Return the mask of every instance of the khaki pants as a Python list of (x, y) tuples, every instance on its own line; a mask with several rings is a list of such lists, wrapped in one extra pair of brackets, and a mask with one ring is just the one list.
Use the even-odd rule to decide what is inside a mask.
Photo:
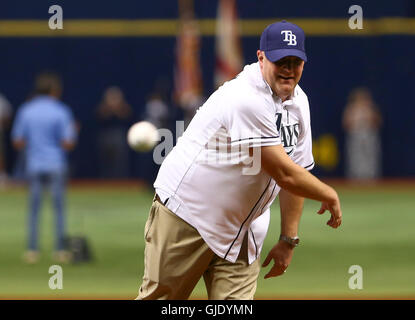
[(188, 298), (199, 280), (203, 275), (209, 299), (218, 300), (233, 299), (244, 300), (253, 299), (256, 290), (257, 280), (260, 268), (258, 259), (249, 266), (247, 256), (247, 243), (245, 237), (240, 255), (234, 264), (217, 256), (206, 244), (196, 229), (177, 216), (158, 201), (154, 200), (145, 228), (145, 267), (143, 279), (137, 299), (141, 300), (148, 299), (166, 299), (183, 300)]

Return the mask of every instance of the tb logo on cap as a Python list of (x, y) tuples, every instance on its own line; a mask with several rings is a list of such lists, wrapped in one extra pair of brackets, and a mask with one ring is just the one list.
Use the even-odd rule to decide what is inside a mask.
[(283, 41), (288, 42), (287, 46), (288, 45), (297, 45), (296, 37), (295, 33), (294, 35), (291, 30), (284, 30), (280, 32), (282, 33), (280, 34), (284, 34), (285, 37), (284, 37)]

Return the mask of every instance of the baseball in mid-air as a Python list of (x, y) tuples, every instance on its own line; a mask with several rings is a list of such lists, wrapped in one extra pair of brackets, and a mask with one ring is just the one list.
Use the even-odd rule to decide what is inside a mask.
[(127, 140), (129, 145), (134, 151), (141, 152), (147, 152), (153, 149), (159, 140), (159, 134), (157, 128), (151, 123), (147, 121), (140, 121), (131, 126), (127, 134)]

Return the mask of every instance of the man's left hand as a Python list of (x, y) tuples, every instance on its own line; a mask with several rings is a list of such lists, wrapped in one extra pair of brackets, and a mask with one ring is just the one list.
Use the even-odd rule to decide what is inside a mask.
[(264, 279), (265, 279), (282, 275), (288, 267), (292, 259), (293, 253), (293, 246), (283, 241), (279, 241), (270, 251), (261, 267), (266, 267), (270, 262), (272, 258), (274, 261), (274, 265), (269, 272), (265, 275)]

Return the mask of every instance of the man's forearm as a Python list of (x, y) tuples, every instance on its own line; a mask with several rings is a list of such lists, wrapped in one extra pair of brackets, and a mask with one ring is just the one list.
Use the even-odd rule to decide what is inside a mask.
[(306, 170), (298, 166), (298, 167), (291, 171), (290, 175), (287, 175), (285, 180), (280, 182), (280, 186), (287, 189), (291, 192), (299, 196), (315, 200), (329, 202), (335, 201), (337, 198), (337, 194), (334, 189), (321, 181), (316, 177), (310, 173)]
[(287, 155), (281, 145), (277, 146), (263, 147), (261, 149), (261, 162), (262, 166), (276, 181), (281, 188), (285, 189), (298, 196), (329, 203), (338, 202), (338, 197), (335, 190), (321, 181), (306, 170), (293, 162)]
[(62, 141), (62, 145), (61, 143), (63, 149), (67, 151), (72, 151), (75, 147), (75, 142), (73, 141)]
[(303, 209), (304, 202), (304, 198), (293, 194), (282, 188), (279, 194), (279, 199), (281, 215), (281, 234), (290, 237), (294, 237), (298, 235), (298, 230), (301, 217)]

